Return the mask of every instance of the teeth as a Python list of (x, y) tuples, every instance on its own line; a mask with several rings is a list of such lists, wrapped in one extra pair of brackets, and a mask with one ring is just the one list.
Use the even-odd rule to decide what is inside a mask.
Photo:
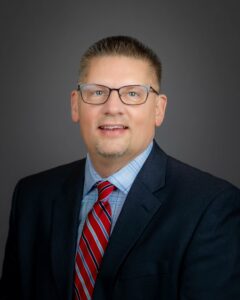
[(102, 129), (106, 129), (110, 130), (119, 129), (124, 129), (128, 127), (121, 125), (104, 125), (99, 127)]

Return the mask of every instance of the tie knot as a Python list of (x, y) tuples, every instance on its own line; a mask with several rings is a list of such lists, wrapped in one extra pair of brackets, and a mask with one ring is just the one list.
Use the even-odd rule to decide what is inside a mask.
[(114, 184), (113, 186), (109, 181), (101, 181), (97, 183), (98, 195), (98, 200), (103, 200), (107, 198), (108, 198), (115, 188)]

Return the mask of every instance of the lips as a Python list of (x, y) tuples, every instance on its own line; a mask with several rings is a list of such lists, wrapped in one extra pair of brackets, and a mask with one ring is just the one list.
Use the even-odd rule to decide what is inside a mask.
[(108, 130), (112, 131), (117, 130), (123, 130), (128, 129), (128, 127), (124, 125), (116, 124), (107, 124), (103, 125), (100, 125), (98, 128), (102, 130)]

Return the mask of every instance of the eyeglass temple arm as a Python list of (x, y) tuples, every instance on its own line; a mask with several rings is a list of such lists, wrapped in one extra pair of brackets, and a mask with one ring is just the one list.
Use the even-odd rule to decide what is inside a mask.
[(157, 91), (151, 86), (149, 88), (150, 92), (151, 91), (158, 95), (159, 95), (161, 94)]

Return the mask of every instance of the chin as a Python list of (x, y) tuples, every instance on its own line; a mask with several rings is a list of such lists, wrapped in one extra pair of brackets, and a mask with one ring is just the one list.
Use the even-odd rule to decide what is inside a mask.
[(123, 152), (119, 151), (103, 151), (100, 150), (96, 152), (101, 156), (105, 158), (108, 158), (113, 159), (123, 157), (125, 154), (124, 150)]
[(97, 153), (102, 157), (112, 159), (119, 158), (125, 156), (127, 152), (127, 149), (120, 149), (120, 147), (112, 147), (112, 149), (106, 149), (106, 147), (100, 147), (99, 144), (96, 148)]

